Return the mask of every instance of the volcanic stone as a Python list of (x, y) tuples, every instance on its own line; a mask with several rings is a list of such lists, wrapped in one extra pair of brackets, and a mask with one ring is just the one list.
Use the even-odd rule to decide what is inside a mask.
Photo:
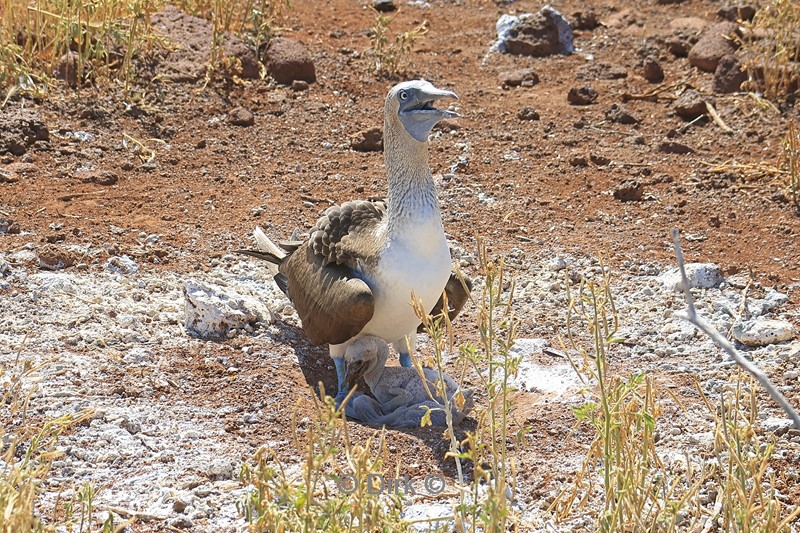
[(738, 24), (731, 22), (723, 22), (709, 27), (694, 46), (690, 50), (688, 56), (690, 64), (702, 70), (709, 72), (714, 72), (721, 58), (727, 55), (733, 54), (737, 50), (737, 45), (733, 39), (739, 32), (739, 28)]
[(277, 82), (284, 85), (291, 85), (294, 80), (301, 80), (311, 83), (316, 81), (315, 66), (308, 51), (304, 45), (297, 41), (286, 38), (276, 38), (271, 40), (266, 52), (265, 61), (268, 73)]
[(714, 73), (713, 88), (714, 92), (721, 93), (730, 93), (739, 91), (743, 82), (747, 81), (747, 74), (738, 58), (733, 55), (728, 55), (721, 58)]

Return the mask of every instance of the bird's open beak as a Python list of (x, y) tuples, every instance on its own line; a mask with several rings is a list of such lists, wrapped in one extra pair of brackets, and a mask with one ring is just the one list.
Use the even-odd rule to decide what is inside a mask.
[(434, 106), (434, 102), (443, 99), (459, 99), (455, 92), (439, 89), (428, 83), (428, 86), (419, 89), (415, 92), (414, 99), (404, 106), (400, 112), (399, 117), (406, 131), (415, 139), (420, 142), (426, 142), (433, 127), (439, 122), (444, 119), (460, 117), (458, 113), (445, 109), (439, 109)]
[(353, 389), (365, 371), (365, 361), (356, 361), (347, 364), (344, 378), (344, 382), (347, 386), (348, 391)]

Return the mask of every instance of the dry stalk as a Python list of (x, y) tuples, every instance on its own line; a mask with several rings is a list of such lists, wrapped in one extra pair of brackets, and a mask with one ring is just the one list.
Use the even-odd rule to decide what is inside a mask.
[(710, 324), (696, 312), (685, 269), (684, 257), (680, 243), (680, 237), (677, 229), (672, 229), (676, 257), (681, 275), (687, 308), (684, 318), (704, 332), (716, 344), (721, 348), (742, 368), (754, 377), (792, 420), (795, 428), (800, 429), (800, 416), (781, 393), (772, 383), (759, 367), (741, 355), (729, 341), (725, 338)]

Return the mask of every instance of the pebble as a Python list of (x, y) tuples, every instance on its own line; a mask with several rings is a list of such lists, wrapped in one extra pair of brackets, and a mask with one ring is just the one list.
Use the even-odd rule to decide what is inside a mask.
[(526, 121), (536, 121), (540, 120), (540, 116), (538, 112), (534, 109), (530, 107), (525, 107), (520, 110), (517, 116), (519, 120)]
[(254, 125), (254, 116), (252, 112), (245, 108), (241, 107), (236, 107), (229, 112), (227, 120), (232, 125), (244, 127), (249, 127)]
[(593, 104), (597, 100), (598, 94), (591, 86), (585, 85), (586, 86), (573, 87), (569, 89), (567, 96), (567, 101), (571, 104), (581, 106)]
[(613, 190), (613, 197), (623, 202), (634, 201), (640, 201), (643, 199), (644, 189), (642, 185), (636, 180), (626, 180)]
[(538, 74), (531, 68), (525, 68), (512, 71), (501, 73), (499, 77), (502, 86), (507, 88), (512, 87), (531, 87), (539, 83), (540, 80)]
[(696, 89), (687, 89), (674, 101), (672, 107), (677, 115), (686, 120), (693, 120), (707, 112), (704, 97)]
[(648, 82), (655, 83), (661, 83), (664, 79), (664, 71), (658, 59), (652, 56), (648, 56), (644, 61), (642, 69), (642, 75)]
[(397, 7), (394, 2), (394, 0), (372, 0), (372, 7), (376, 10), (383, 13), (395, 11)]

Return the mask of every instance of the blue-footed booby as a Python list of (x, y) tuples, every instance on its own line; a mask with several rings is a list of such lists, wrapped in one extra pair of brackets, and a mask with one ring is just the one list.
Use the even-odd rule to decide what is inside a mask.
[(364, 335), (373, 335), (392, 345), (400, 355), (401, 367), (411, 367), (411, 356), (420, 322), (411, 304), (412, 293), (421, 300), (426, 311), (431, 312), (448, 284), (455, 293), (448, 295), (456, 313), (468, 297), (458, 279), (451, 279), (451, 258), (444, 231), (437, 194), (428, 161), (428, 137), (433, 127), (442, 119), (460, 116), (454, 112), (434, 107), (436, 100), (458, 98), (454, 92), (440, 89), (423, 79), (398, 83), (387, 93), (384, 112), (384, 155), (388, 181), (386, 202), (351, 201), (327, 209), (311, 231), (308, 240), (282, 243), (283, 249), (274, 244), (258, 227), (254, 233), (259, 251), (240, 251), (278, 265), (275, 281), (291, 300), (311, 341), (317, 344), (327, 343), (336, 368), (338, 385), (337, 403), (347, 395), (345, 352), (350, 342)]
[[(345, 354), (347, 368), (345, 378), (348, 389), (353, 387), (362, 375), (377, 400), (363, 394), (353, 396), (345, 409), (348, 417), (374, 424), (384, 424), (391, 427), (419, 427), (427, 409), (431, 409), (430, 420), (433, 426), (447, 426), (444, 399), (437, 395), (438, 372), (430, 368), (422, 369), (426, 384), (415, 368), (385, 367), (389, 352), (386, 341), (371, 335), (360, 337), (349, 344)], [(472, 392), (461, 389), (449, 376), (444, 375), (444, 393), (450, 401), (450, 410), (454, 426), (459, 425), (473, 406)], [(456, 400), (460, 391), (461, 401)]]

